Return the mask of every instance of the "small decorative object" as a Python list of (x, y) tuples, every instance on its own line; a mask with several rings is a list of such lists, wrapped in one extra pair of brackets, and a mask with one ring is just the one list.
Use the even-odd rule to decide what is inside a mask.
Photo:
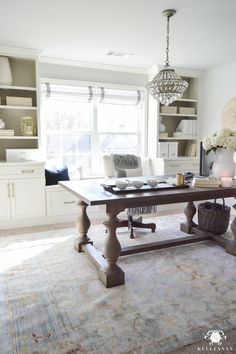
[(31, 117), (22, 117), (21, 120), (21, 135), (24, 136), (33, 136), (34, 134), (34, 125), (33, 118)]
[(217, 178), (226, 177), (235, 177), (235, 164), (233, 158), (234, 153), (236, 150), (236, 131), (229, 129), (223, 129), (207, 137), (203, 141), (203, 147), (206, 151), (207, 155), (210, 151), (215, 151), (215, 157), (214, 162), (212, 168), (213, 175)]
[(9, 61), (7, 57), (1, 56), (0, 57), (0, 84), (3, 85), (12, 85), (12, 76)]
[(143, 187), (144, 183), (143, 181), (136, 180), (132, 180), (134, 181), (131, 181), (131, 183), (134, 187), (138, 189), (142, 187)]
[(162, 121), (162, 118), (161, 118), (159, 127), (159, 131), (160, 133), (164, 133), (166, 128)]
[(163, 11), (163, 15), (167, 18), (167, 33), (166, 40), (167, 44), (166, 51), (166, 59), (164, 68), (154, 77), (152, 81), (148, 83), (146, 87), (150, 93), (154, 98), (159, 100), (164, 106), (167, 106), (182, 96), (188, 85), (187, 81), (183, 80), (180, 76), (177, 75), (174, 69), (170, 66), (169, 61), (169, 34), (170, 30), (169, 25), (170, 18), (177, 12), (172, 9), (168, 9)]
[(129, 181), (120, 180), (116, 180), (115, 183), (117, 188), (122, 189), (120, 190), (126, 189), (129, 185)]
[(32, 107), (32, 98), (30, 97), (20, 97), (10, 96), (6, 96), (6, 104), (10, 106), (25, 106)]
[(185, 182), (184, 176), (183, 173), (177, 173), (176, 176), (176, 186), (183, 186)]
[(150, 187), (155, 188), (158, 184), (158, 180), (156, 179), (151, 179), (147, 180), (147, 183)]
[(1, 118), (0, 120), (0, 129), (4, 129), (5, 127), (5, 123)]
[(221, 177), (221, 186), (224, 187), (232, 187), (232, 181), (233, 183), (232, 178), (233, 177)]

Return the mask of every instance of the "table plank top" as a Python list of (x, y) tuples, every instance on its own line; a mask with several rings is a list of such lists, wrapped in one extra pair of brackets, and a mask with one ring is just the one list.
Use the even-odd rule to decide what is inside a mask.
[[(158, 190), (154, 191), (135, 192), (131, 193), (114, 194), (105, 190), (101, 185), (103, 183), (110, 184), (115, 181), (111, 179), (92, 179), (88, 180), (75, 180), (59, 182), (60, 185), (73, 194), (88, 205), (115, 204), (123, 204), (126, 208), (144, 205), (156, 205), (178, 203), (192, 201), (197, 201), (218, 198), (236, 197), (236, 184), (232, 187), (197, 188), (193, 187), (181, 189)], [(162, 180), (165, 178), (162, 175)]]

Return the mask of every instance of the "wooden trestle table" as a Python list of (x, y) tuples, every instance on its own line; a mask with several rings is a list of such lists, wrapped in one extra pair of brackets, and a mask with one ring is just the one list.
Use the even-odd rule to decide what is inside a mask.
[[(124, 284), (125, 282), (125, 276), (124, 272), (117, 264), (119, 256), (176, 246), (208, 240), (215, 242), (224, 248), (230, 254), (236, 256), (236, 216), (231, 224), (231, 228), (233, 236), (232, 240), (226, 239), (223, 235), (219, 235), (203, 232), (198, 229), (197, 225), (193, 222), (193, 218), (196, 212), (195, 201), (207, 200), (217, 198), (227, 198), (236, 196), (236, 186), (228, 188), (193, 188), (149, 191), (119, 194), (113, 194), (104, 190), (101, 184), (103, 180), (82, 180), (80, 181), (70, 181), (60, 182), (59, 184), (78, 198), (78, 237), (75, 241), (75, 249), (79, 252), (85, 251), (98, 269), (99, 273), (99, 277), (104, 286), (108, 288)], [(180, 230), (191, 235), (180, 238), (126, 247), (122, 249), (116, 234), (116, 229), (119, 225), (120, 219), (116, 216), (126, 209), (140, 206), (159, 205), (178, 203), (187, 202), (184, 212), (186, 218), (186, 222), (180, 224)], [(88, 231), (91, 224), (86, 211), (87, 206), (106, 205), (107, 220), (103, 222), (108, 231), (106, 239), (104, 243), (103, 253), (99, 252), (93, 245), (93, 243), (88, 236)]]

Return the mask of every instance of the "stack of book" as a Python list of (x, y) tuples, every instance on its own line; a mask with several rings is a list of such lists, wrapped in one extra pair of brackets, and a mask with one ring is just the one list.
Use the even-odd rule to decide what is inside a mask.
[(12, 129), (0, 129), (0, 136), (14, 136), (14, 130)]
[(202, 188), (206, 187), (207, 188), (212, 188), (219, 187), (221, 185), (219, 180), (215, 178), (211, 177), (195, 177), (194, 181), (193, 182), (193, 186), (196, 187)]
[[(197, 134), (197, 121), (195, 120), (183, 119), (185, 120), (181, 120), (181, 121), (178, 126), (177, 125), (176, 131), (174, 134), (175, 137), (190, 138), (196, 138)], [(179, 134), (180, 132), (181, 134), (181, 135)]]

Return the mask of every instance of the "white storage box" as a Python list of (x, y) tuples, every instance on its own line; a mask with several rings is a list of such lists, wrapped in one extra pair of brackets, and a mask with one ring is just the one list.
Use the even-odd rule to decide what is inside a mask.
[(179, 107), (179, 114), (185, 114), (194, 115), (196, 112), (194, 107)]
[(157, 145), (159, 145), (159, 156), (162, 157), (168, 157), (168, 144), (169, 146), (168, 142), (161, 142)]
[(169, 142), (168, 145), (169, 143), (168, 150), (168, 156), (171, 157), (177, 157), (178, 155), (178, 142)]
[(6, 96), (6, 104), (10, 106), (27, 106), (32, 107), (32, 98), (30, 97), (20, 97), (10, 96)]
[(166, 106), (168, 107), (164, 106), (161, 106), (161, 113), (172, 114), (176, 114), (177, 112), (177, 106)]
[(31, 161), (36, 161), (40, 160), (40, 154), (38, 149), (6, 149), (6, 161), (9, 162)]

